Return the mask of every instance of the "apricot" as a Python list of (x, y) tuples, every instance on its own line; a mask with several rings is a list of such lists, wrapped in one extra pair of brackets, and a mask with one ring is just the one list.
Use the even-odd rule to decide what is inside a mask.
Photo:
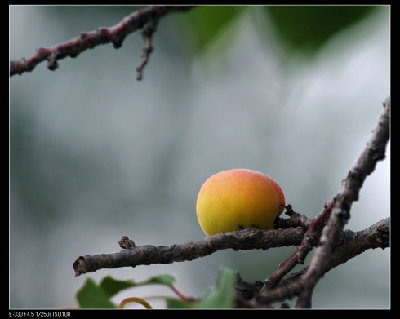
[(213, 175), (205, 181), (200, 190), (198, 195), (196, 208), (198, 220), (202, 229), (207, 236), (211, 236), (220, 233), (229, 232), (251, 227), (255, 227), (263, 229), (272, 229), (275, 218), (281, 214), (285, 206), (285, 198), (282, 190), (278, 183), (268, 176), (260, 172), (244, 169), (231, 169), (233, 170), (222, 171)]

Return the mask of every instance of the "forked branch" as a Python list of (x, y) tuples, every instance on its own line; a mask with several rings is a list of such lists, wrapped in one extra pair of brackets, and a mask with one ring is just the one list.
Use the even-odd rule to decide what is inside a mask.
[[(313, 256), (308, 268), (301, 277), (285, 286), (285, 289), (272, 289), (266, 284), (257, 296), (255, 297), (254, 304), (267, 303), (273, 300), (290, 298), (294, 296), (299, 296), (296, 306), (300, 308), (310, 308), (313, 289), (323, 275), (329, 268), (330, 259), (336, 248), (342, 235), (344, 226), (348, 221), (350, 217), (350, 210), (353, 202), (358, 200), (358, 195), (364, 181), (375, 169), (377, 162), (384, 159), (386, 146), (389, 140), (390, 122), (390, 98), (387, 98), (384, 103), (384, 110), (369, 142), (350, 171), (347, 176), (342, 182), (340, 191), (329, 203), (317, 218), (322, 218), (326, 223), (323, 228), (319, 240), (317, 249)], [(296, 253), (288, 259), (294, 264), (298, 263)], [(278, 279), (273, 282), (275, 286), (282, 277), (279, 273)], [(297, 250), (301, 252), (302, 246)], [(284, 269), (285, 265), (279, 267)], [(306, 235), (304, 240), (308, 240)], [(285, 269), (285, 274), (289, 270)], [(307, 252), (311, 249), (307, 248)]]
[[(195, 6), (152, 6), (134, 12), (130, 15), (126, 17), (120, 22), (114, 26), (109, 28), (98, 28), (96, 31), (81, 33), (81, 35), (66, 42), (47, 48), (42, 47), (37, 50), (35, 54), (28, 58), (10, 61), (10, 77), (16, 74), (22, 74), (26, 72), (30, 72), (40, 63), (45, 60), (48, 60), (47, 67), (50, 70), (55, 70), (58, 66), (58, 61), (68, 56), (75, 57), (86, 50), (102, 44), (112, 43), (115, 49), (121, 47), (123, 42), (127, 35), (148, 25), (144, 36), (148, 35), (147, 39), (151, 41), (151, 37), (160, 18), (172, 12), (187, 11)], [(148, 57), (150, 52), (146, 53), (152, 45), (148, 43), (146, 45), (147, 50), (144, 55), (147, 60), (143, 60), (138, 71), (138, 79), (143, 70), (144, 64), (147, 63)]]

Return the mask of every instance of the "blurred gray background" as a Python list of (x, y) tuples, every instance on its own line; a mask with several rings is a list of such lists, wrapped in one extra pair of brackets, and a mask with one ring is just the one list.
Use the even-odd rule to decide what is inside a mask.
[[(51, 73), (42, 62), (32, 72), (13, 76), (10, 83), (10, 308), (29, 308), (78, 306), (74, 295), (88, 276), (98, 280), (107, 275), (120, 279), (144, 280), (151, 276), (166, 273), (176, 276), (176, 286), (189, 296), (199, 297), (214, 284), (219, 268), (226, 265), (239, 271), (245, 281), (263, 280), (275, 270), (280, 262), (294, 251), (294, 247), (249, 252), (221, 251), (210, 256), (187, 262), (98, 271), (74, 278), (72, 264), (79, 255), (118, 252), (117, 242), (123, 235), (127, 235), (139, 245), (168, 245), (201, 239), (204, 235), (197, 221), (195, 207), (198, 190), (209, 176), (221, 170), (244, 168), (262, 171), (275, 179), (282, 186), (287, 202), (297, 211), (312, 217), (320, 212), (324, 204), (339, 191), (341, 182), (367, 143), (383, 109), (382, 102), (390, 93), (390, 7), (381, 7), (366, 18), (332, 37), (310, 62), (300, 57), (282, 58), (285, 54), (266, 19), (263, 40), (257, 25), (258, 7), (252, 7), (212, 44), (207, 52), (194, 57), (182, 33), (182, 13), (169, 15), (161, 20), (154, 38), (154, 49), (141, 82), (136, 81), (136, 67), (140, 62), (144, 42), (139, 32), (129, 35), (117, 51), (109, 43), (84, 52), (75, 59), (69, 58), (59, 61), (59, 69)], [(51, 46), (97, 28), (113, 26), (137, 7), (74, 7), (10, 6), (10, 59), (29, 57), (41, 46)], [(312, 303), (314, 308), (390, 308), (390, 249), (367, 252), (327, 273), (316, 287)], [(363, 229), (390, 215), (390, 144), (386, 158), (367, 179), (351, 212), (351, 221), (346, 227), (356, 231)], [(117, 302), (128, 296), (173, 295), (166, 287), (151, 286), (131, 289), (117, 295), (113, 300)], [(225, 38), (234, 40), (225, 54), (216, 54)], [(162, 300), (149, 301), (155, 307), (166, 307)]]

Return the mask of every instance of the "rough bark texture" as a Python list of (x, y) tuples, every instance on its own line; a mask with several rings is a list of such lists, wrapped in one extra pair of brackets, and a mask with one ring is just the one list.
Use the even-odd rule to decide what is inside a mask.
[(92, 272), (104, 268), (135, 267), (139, 265), (158, 264), (167, 264), (177, 262), (186, 261), (209, 255), (219, 250), (228, 249), (240, 250), (263, 249), (268, 249), (272, 247), (277, 247), (299, 245), (305, 233), (301, 227), (296, 228), (278, 229), (265, 230), (250, 228), (235, 232), (219, 234), (210, 237), (206, 237), (198, 241), (193, 241), (182, 244), (178, 244), (169, 246), (153, 246), (149, 245), (132, 247), (113, 254), (89, 255), (81, 256), (74, 262), (73, 266), (76, 276), (80, 275), (87, 272)]

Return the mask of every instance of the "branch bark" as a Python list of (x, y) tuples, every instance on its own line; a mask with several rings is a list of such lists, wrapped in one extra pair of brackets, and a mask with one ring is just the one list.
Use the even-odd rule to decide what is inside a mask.
[(183, 244), (168, 246), (155, 246), (149, 245), (141, 246), (137, 246), (112, 254), (90, 255), (80, 256), (73, 264), (73, 268), (76, 276), (89, 272), (93, 272), (103, 268), (135, 267), (139, 265), (158, 264), (167, 264), (175, 262), (187, 261), (209, 255), (219, 250), (229, 249), (240, 250), (261, 249), (265, 250), (274, 247), (298, 245), (301, 241), (304, 235), (304, 230), (300, 227), (294, 228), (265, 230), (250, 228), (234, 232), (224, 233), (218, 234), (210, 237), (206, 237), (198, 241), (193, 241)]
[[(157, 24), (160, 18), (172, 12), (188, 11), (196, 6), (152, 6), (135, 12), (124, 18), (121, 22), (110, 28), (99, 28), (94, 31), (86, 33), (81, 33), (81, 35), (66, 42), (47, 48), (39, 48), (35, 54), (31, 57), (18, 60), (10, 60), (10, 77), (16, 74), (22, 74), (26, 72), (30, 72), (40, 63), (45, 60), (48, 60), (47, 67), (50, 70), (55, 70), (58, 66), (57, 61), (69, 56), (74, 58), (87, 49), (93, 48), (101, 44), (109, 43), (113, 43), (114, 48), (120, 48), (127, 35), (143, 27), (148, 24)], [(145, 63), (142, 62), (140, 69), (141, 73)], [(145, 57), (148, 59), (148, 53)]]

